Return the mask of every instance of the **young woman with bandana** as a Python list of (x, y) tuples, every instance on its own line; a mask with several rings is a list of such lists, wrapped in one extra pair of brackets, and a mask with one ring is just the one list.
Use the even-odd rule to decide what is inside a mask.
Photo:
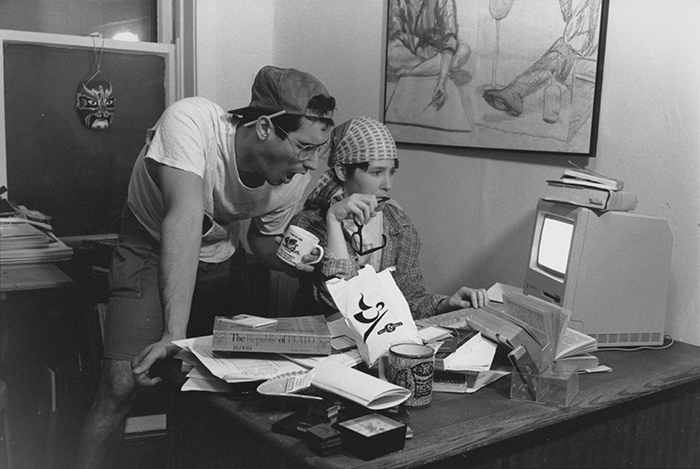
[(463, 286), (451, 296), (430, 293), (426, 291), (419, 260), (421, 242), (417, 231), (405, 212), (388, 197), (399, 165), (395, 143), (386, 126), (368, 117), (356, 117), (338, 126), (332, 132), (332, 147), (328, 162), (329, 168), (321, 177), (316, 188), (307, 198), (303, 209), (291, 222), (317, 235), (325, 251), (324, 259), (314, 273), (301, 276), (299, 289), (293, 303), (291, 315), (323, 314), (329, 316), (338, 312), (324, 282), (333, 277), (352, 278), (363, 265), (371, 264), (377, 272), (395, 266), (394, 279), (407, 300), (413, 315), (416, 319), (467, 307), (481, 307), (490, 303), (486, 291)]

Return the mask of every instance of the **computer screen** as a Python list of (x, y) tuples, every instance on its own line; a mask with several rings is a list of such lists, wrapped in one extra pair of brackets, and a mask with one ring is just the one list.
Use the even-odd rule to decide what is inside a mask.
[(545, 214), (543, 222), (542, 230), (538, 246), (537, 263), (541, 268), (555, 275), (563, 278), (565, 274), (568, 263), (574, 224), (572, 220), (554, 216), (551, 214)]
[(598, 341), (599, 347), (652, 345), (663, 344), (670, 273), (672, 238), (668, 222), (660, 218), (619, 211), (602, 212), (572, 205), (540, 200), (536, 210), (523, 292), (571, 310), (570, 327), (592, 336)]

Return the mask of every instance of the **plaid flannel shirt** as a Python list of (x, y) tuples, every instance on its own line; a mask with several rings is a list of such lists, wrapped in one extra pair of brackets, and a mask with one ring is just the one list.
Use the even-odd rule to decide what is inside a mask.
[[(393, 273), (394, 280), (408, 302), (413, 317), (417, 319), (434, 315), (439, 301), (448, 297), (446, 295), (432, 294), (426, 291), (419, 259), (421, 241), (418, 232), (404, 211), (392, 203), (387, 203), (382, 211), (384, 218), (384, 233), (387, 237), (387, 244), (382, 250), (380, 271), (393, 266), (397, 268)], [(357, 275), (360, 267), (357, 257), (346, 238), (351, 259), (339, 259), (327, 251), (324, 258), (313, 274), (300, 276), (300, 290), (294, 303), (295, 314), (309, 314), (319, 311), (319, 307), (309, 303), (313, 300), (321, 305), (320, 310), (328, 316), (338, 310), (325, 285), (326, 281), (334, 277), (348, 279)], [(306, 229), (316, 235), (325, 249), (327, 245), (325, 214), (321, 209), (304, 209), (295, 216), (291, 223)]]

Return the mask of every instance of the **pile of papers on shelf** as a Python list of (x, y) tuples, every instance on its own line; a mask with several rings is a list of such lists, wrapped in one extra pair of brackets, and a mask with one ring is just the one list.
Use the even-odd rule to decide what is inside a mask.
[[(67, 260), (71, 258), (73, 251), (53, 233), (52, 228), (48, 223), (49, 217), (34, 211), (30, 211), (23, 207), (18, 207), (13, 211), (3, 210), (0, 219), (0, 265), (11, 265), (55, 262)], [(4, 199), (3, 200), (8, 207), (15, 208)]]

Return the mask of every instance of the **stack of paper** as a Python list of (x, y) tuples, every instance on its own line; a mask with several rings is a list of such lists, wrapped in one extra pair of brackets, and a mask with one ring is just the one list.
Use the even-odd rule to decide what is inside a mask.
[(74, 251), (54, 235), (52, 231), (37, 228), (34, 223), (22, 218), (10, 217), (2, 217), (0, 221), (0, 265), (30, 264), (35, 263), (56, 262), (70, 259)]
[(226, 356), (216, 356), (212, 350), (212, 336), (196, 337), (172, 342), (183, 350), (178, 356), (194, 367), (187, 375), (188, 380), (183, 387), (182, 391), (195, 390), (204, 390), (218, 392), (225, 392), (227, 385), (268, 379), (280, 374), (306, 370), (303, 367), (275, 354), (226, 354)]
[(624, 182), (621, 180), (602, 175), (593, 171), (592, 170), (576, 166), (573, 168), (566, 168), (561, 178), (561, 181), (568, 184), (578, 185), (618, 191), (624, 189)]
[(38, 248), (46, 247), (49, 243), (49, 239), (44, 233), (27, 222), (15, 221), (8, 221), (0, 219), (0, 239), (2, 250), (14, 250)]

